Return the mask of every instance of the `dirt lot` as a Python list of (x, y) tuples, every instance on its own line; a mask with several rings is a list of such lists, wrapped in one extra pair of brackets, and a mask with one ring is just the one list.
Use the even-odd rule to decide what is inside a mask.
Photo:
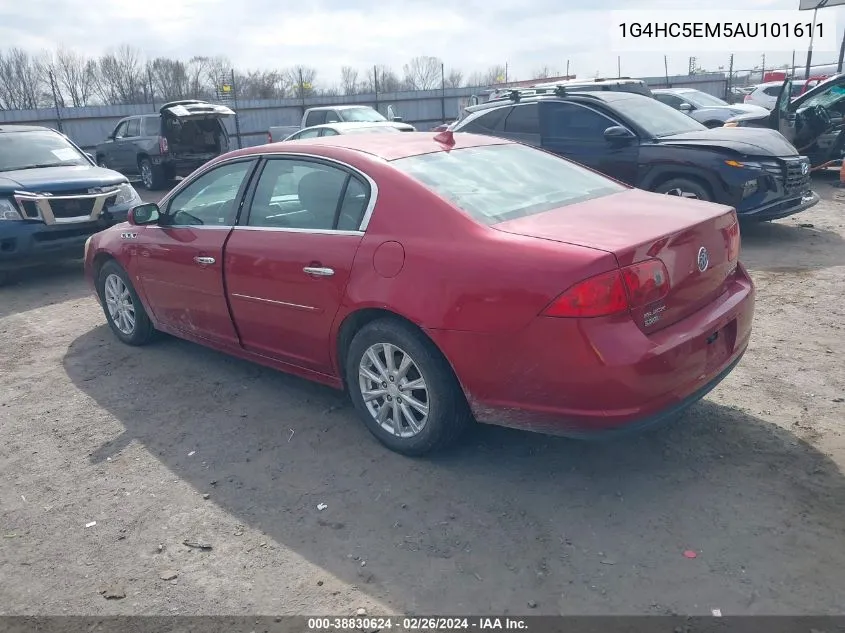
[[(120, 345), (111, 334), (75, 263), (40, 271), (0, 292), (0, 481), (0, 614), (339, 614), (366, 607), (370, 613), (707, 614), (716, 607), (724, 614), (842, 614), (845, 582), (845, 439), (845, 336), (843, 330), (845, 276), (845, 204), (823, 176), (816, 181), (825, 202), (798, 217), (744, 230), (743, 256), (759, 287), (753, 344), (740, 366), (724, 384), (669, 430), (617, 444), (593, 445), (482, 426), (461, 448), (428, 460), (412, 460), (390, 453), (371, 438), (341, 394), (171, 338), (139, 350)], [(210, 551), (185, 546), (185, 540), (212, 544)], [(126, 598), (106, 600), (102, 589)]]

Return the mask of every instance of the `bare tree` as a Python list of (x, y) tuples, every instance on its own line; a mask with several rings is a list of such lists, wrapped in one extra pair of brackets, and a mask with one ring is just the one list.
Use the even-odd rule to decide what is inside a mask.
[(555, 71), (551, 70), (549, 66), (545, 65), (534, 71), (533, 78), (540, 79), (545, 79), (553, 76), (556, 74)]
[(123, 45), (116, 51), (107, 53), (100, 58), (97, 65), (98, 69), (94, 90), (103, 102), (113, 104), (127, 104), (140, 102), (143, 98), (145, 83), (144, 71), (141, 64), (139, 50), (127, 45)]
[(358, 88), (358, 71), (350, 66), (343, 66), (341, 69), (341, 85), (344, 95), (350, 95), (357, 94)]
[(182, 100), (188, 96), (190, 83), (185, 63), (168, 58), (159, 57), (151, 61), (148, 66), (149, 76), (153, 84), (152, 90), (154, 94), (164, 101)]
[(238, 97), (248, 99), (276, 99), (285, 97), (290, 83), (289, 72), (276, 70), (270, 71), (249, 71), (244, 75), (238, 74), (236, 78)]
[(389, 67), (385, 65), (377, 65), (364, 81), (361, 82), (361, 92), (382, 94), (386, 93), (397, 92), (401, 89), (401, 81), (395, 72)]
[(0, 52), (0, 108), (9, 110), (16, 109), (35, 109), (44, 103), (44, 90), (47, 77), (47, 69), (42, 61), (32, 56), (24, 50), (19, 48), (12, 48), (5, 55)]
[(315, 68), (299, 65), (290, 69), (287, 73), (293, 87), (294, 95), (298, 98), (306, 98), (317, 93), (314, 86), (317, 73)]
[(461, 87), (463, 79), (463, 73), (459, 70), (455, 69), (451, 69), (449, 73), (445, 76), (444, 80), (444, 84), (446, 88), (456, 88)]
[(50, 63), (50, 69), (53, 73), (57, 91), (60, 95), (69, 98), (71, 107), (80, 107), (88, 105), (92, 96), (96, 74), (96, 62), (62, 46), (58, 48)]
[(426, 56), (419, 56), (411, 59), (409, 63), (404, 65), (403, 69), (404, 75), (404, 81), (408, 89), (413, 90), (429, 90), (440, 86), (442, 74), (442, 63), (440, 59), (436, 57)]
[(486, 71), (480, 72), (475, 72), (470, 75), (467, 81), (467, 85), (472, 86), (488, 86), (505, 83), (507, 79), (514, 80), (511, 78), (507, 77), (507, 71), (505, 65), (497, 65), (489, 67)]
[(342, 95), (341, 90), (337, 85), (333, 85), (319, 92), (323, 96), (329, 96), (333, 97)]

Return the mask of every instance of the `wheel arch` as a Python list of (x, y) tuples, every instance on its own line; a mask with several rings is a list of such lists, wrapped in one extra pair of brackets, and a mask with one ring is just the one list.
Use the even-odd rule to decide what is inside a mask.
[(654, 171), (648, 175), (642, 185), (642, 188), (652, 191), (661, 185), (670, 180), (677, 178), (682, 178), (690, 180), (704, 187), (708, 192), (714, 202), (718, 199), (716, 186), (707, 175), (703, 174), (698, 171), (690, 170), (673, 166), (669, 168)]
[(337, 330), (336, 340), (333, 351), (335, 364), (344, 389), (348, 389), (346, 382), (345, 367), (349, 347), (355, 335), (368, 324), (380, 319), (391, 319), (407, 325), (419, 333), (432, 346), (448, 365), (465, 398), (467, 398), (468, 394), (457, 373), (452, 362), (439, 346), (427, 333), (424, 328), (408, 317), (387, 308), (374, 306), (358, 308), (346, 315), (341, 322)]

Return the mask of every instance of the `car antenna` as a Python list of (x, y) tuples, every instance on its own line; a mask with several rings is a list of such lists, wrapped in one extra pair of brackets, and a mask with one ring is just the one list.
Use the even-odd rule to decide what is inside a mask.
[(447, 129), (440, 132), (434, 136), (434, 140), (442, 144), (450, 146), (454, 146), (455, 142), (453, 132)]

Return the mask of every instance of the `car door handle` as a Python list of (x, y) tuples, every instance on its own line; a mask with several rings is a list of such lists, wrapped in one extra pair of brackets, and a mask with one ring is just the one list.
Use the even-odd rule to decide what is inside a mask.
[(306, 274), (317, 276), (330, 276), (334, 275), (334, 270), (330, 268), (320, 267), (306, 267), (302, 269)]
[(208, 265), (213, 264), (217, 261), (212, 257), (198, 256), (194, 257), (194, 261), (199, 264), (204, 265)]

